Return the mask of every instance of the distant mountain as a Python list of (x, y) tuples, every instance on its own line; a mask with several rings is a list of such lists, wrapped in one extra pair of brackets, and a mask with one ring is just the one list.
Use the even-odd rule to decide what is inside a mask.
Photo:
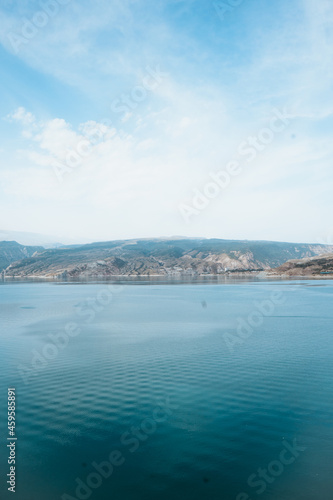
[(278, 267), (289, 259), (317, 256), (324, 253), (333, 252), (333, 246), (313, 244), (298, 244), (262, 241), (246, 241), (211, 239), (177, 239), (173, 240), (159, 239), (143, 240), (126, 240), (96, 243), (84, 245), (69, 246), (61, 248), (38, 251), (36, 255), (11, 264), (6, 270), (6, 276), (26, 277), (31, 276), (80, 278), (84, 277), (104, 277), (120, 275), (126, 276), (155, 275), (163, 276), (188, 274), (189, 275), (218, 274), (267, 270)]
[(14, 231), (0, 230), (0, 241), (14, 241), (22, 245), (29, 246), (41, 246), (45, 248), (55, 248), (59, 247), (64, 244), (57, 242), (57, 238), (51, 236), (34, 233)]
[(45, 249), (40, 246), (24, 246), (14, 241), (0, 241), (0, 271), (6, 268), (12, 263), (17, 261), (21, 261), (26, 258), (32, 257), (36, 252), (41, 252)]
[(304, 276), (331, 276), (333, 279), (333, 253), (330, 254), (307, 258), (292, 260), (287, 261), (287, 262), (275, 269), (270, 272), (270, 275)]

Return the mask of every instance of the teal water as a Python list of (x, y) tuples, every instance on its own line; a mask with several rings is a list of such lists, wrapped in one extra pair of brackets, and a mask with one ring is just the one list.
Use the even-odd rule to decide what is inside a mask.
[[(333, 490), (333, 405), (333, 282), (325, 280), (294, 282), (226, 282), (222, 284), (130, 284), (114, 287), (105, 283), (15, 283), (0, 285), (0, 311), (1, 315), (0, 362), (1, 499), (32, 500), (78, 499), (115, 500), (197, 500), (248, 499), (305, 500), (331, 499)], [(16, 387), (17, 399), (16, 496), (7, 491), (6, 407), (8, 387)], [(96, 471), (103, 461), (103, 470)]]

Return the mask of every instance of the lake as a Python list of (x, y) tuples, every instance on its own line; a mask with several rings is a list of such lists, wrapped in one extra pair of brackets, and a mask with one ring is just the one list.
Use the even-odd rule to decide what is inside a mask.
[(7, 388), (16, 388), (16, 500), (156, 500), (247, 500), (251, 499), (302, 500), (330, 499), (333, 491), (333, 452), (332, 433), (333, 411), (333, 282), (328, 280), (270, 281), (180, 282), (176, 284), (141, 280), (136, 282), (113, 283), (0, 283), (1, 336), (0, 341), (1, 403), (0, 407), (1, 453), (1, 498), (13, 498), (7, 490)]

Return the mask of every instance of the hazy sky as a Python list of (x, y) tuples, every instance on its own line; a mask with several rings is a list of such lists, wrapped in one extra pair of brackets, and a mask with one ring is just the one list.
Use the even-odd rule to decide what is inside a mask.
[(0, 229), (51, 234), (64, 239), (95, 240), (174, 235), (332, 243), (333, 129), (333, 4), (331, 0), (229, 0), (214, 3), (206, 0), (49, 0), (17, 2), (2, 0), (0, 10), (1, 41), (0, 58), (1, 143)]

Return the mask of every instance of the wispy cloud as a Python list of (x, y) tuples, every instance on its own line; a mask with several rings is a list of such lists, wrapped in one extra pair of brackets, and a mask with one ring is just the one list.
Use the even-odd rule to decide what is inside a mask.
[[(2, 208), (11, 200), (12, 225), (21, 230), (20, 211), (24, 203), (31, 219), (31, 230), (41, 232), (41, 228), (53, 225), (46, 232), (58, 233), (61, 223), (66, 233), (93, 233), (98, 237), (180, 234), (229, 237), (266, 238), (300, 240), (317, 239), (304, 220), (314, 220), (311, 210), (319, 221), (318, 233), (325, 233), (332, 208), (327, 192), (332, 183), (331, 157), (332, 101), (332, 41), (333, 7), (330, 1), (296, 0), (275, 4), (244, 2), (221, 23), (213, 6), (199, 0), (164, 2), (101, 1), (96, 4), (71, 0), (15, 55), (7, 34), (20, 31), (24, 19), (31, 20), (40, 4), (31, 2), (3, 5), (0, 12), (3, 28), (0, 40), (15, 70), (23, 75), (10, 95), (17, 105), (7, 110), (1, 131), (3, 135)], [(204, 184), (210, 171), (218, 170), (234, 159), (240, 143), (264, 128), (275, 107), (288, 110), (293, 122), (235, 181), (189, 228), (178, 213), (179, 202), (193, 197), (193, 188)], [(166, 76), (158, 86), (133, 102), (134, 89), (142, 86), (148, 67), (161, 69)], [(69, 154), (74, 158), (70, 173), (64, 170), (61, 186), (53, 170), (57, 162), (68, 167)], [(103, 139), (89, 144), (91, 132), (103, 129)], [(85, 228), (74, 223), (79, 217), (85, 220)], [(39, 90), (44, 104), (35, 102)], [(62, 86), (58, 93), (53, 90), (60, 81)], [(46, 92), (42, 74), (49, 86)]]

